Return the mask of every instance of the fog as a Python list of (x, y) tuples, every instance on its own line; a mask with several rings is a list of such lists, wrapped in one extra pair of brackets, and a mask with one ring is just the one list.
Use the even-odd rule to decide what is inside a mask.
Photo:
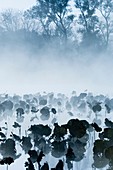
[(113, 63), (111, 58), (109, 57), (101, 55), (100, 57), (92, 56), (83, 56), (81, 57), (75, 56), (72, 60), (71, 55), (66, 58), (64, 54), (63, 58), (54, 52), (49, 54), (49, 52), (39, 56), (37, 53), (34, 57), (33, 55), (29, 55), (25, 52), (17, 51), (11, 50), (13, 51), (7, 51), (7, 48), (4, 53), (0, 56), (0, 93), (21, 94), (27, 93), (48, 92), (54, 92), (56, 93), (61, 92), (66, 94), (70, 94), (73, 90), (78, 93), (87, 90), (87, 91), (100, 94), (101, 93), (107, 95), (107, 94), (112, 95), (113, 93), (112, 91), (113, 81), (112, 75), (113, 71)]
[[(52, 28), (53, 21), (51, 21), (51, 16), (47, 15), (51, 22), (49, 24), (45, 22), (47, 20), (46, 16), (43, 21), (46, 26), (46, 29), (43, 28), (43, 24), (39, 22), (41, 18), (37, 16), (33, 18), (29, 16), (35, 10), (30, 10), (24, 17), (23, 13), (22, 13), (11, 10), (1, 13), (0, 48), (1, 53), (0, 56), (0, 93), (9, 93), (13, 94), (16, 93), (21, 94), (25, 93), (50, 92), (52, 91), (56, 93), (61, 92), (66, 94), (70, 94), (73, 90), (78, 93), (82, 92), (86, 90), (90, 92), (108, 95), (106, 94), (112, 95), (112, 88), (113, 82), (112, 78), (113, 66), (112, 52), (109, 56), (109, 52), (104, 53), (104, 47), (112, 48), (112, 34), (110, 34), (110, 30), (112, 30), (112, 27), (109, 28), (109, 35), (108, 46), (104, 46), (106, 45), (107, 34), (106, 29), (107, 29), (106, 22), (103, 23), (103, 29), (104, 37), (101, 33), (101, 28), (98, 32), (95, 24), (96, 20), (94, 22), (94, 28), (90, 31), (94, 33), (94, 39), (88, 32), (86, 38), (84, 38), (86, 28), (85, 27), (76, 10), (74, 14), (74, 18), (68, 24), (67, 16), (62, 19), (65, 29), (61, 28), (57, 25), (62, 25), (59, 21), (55, 28)], [(11, 1), (10, 4), (5, 0), (0, 8), (9, 8), (11, 7), (25, 10), (33, 6), (33, 4), (36, 5), (36, 1), (29, 0), (28, 4), (24, 2), (19, 4), (14, 2), (14, 0)], [(61, 53), (59, 49), (62, 42), (67, 45), (66, 49)], [(71, 6), (68, 10), (70, 17), (70, 10), (74, 11), (74, 2), (70, 1)], [(65, 38), (65, 30), (66, 28), (67, 39), (66, 43), (69, 43), (69, 46), (63, 42)], [(102, 24), (97, 13), (98, 23), (100, 25)], [(90, 18), (91, 16), (89, 16), (89, 26), (92, 25)], [(79, 7), (75, 8), (75, 9), (80, 11)], [(48, 38), (47, 33), (51, 32)], [(54, 32), (58, 30), (58, 35)], [(67, 49), (67, 47), (71, 49), (69, 52)], [(50, 42), (53, 46), (48, 45)], [(103, 53), (98, 54), (101, 50)], [(95, 12), (91, 15), (96, 15)], [(81, 27), (83, 32), (80, 32)], [(41, 12), (44, 12), (43, 8)], [(112, 21), (110, 21), (108, 17), (109, 23)], [(80, 49), (74, 49), (78, 47)], [(108, 16), (112, 14), (110, 13)], [(95, 33), (97, 34), (95, 37)]]

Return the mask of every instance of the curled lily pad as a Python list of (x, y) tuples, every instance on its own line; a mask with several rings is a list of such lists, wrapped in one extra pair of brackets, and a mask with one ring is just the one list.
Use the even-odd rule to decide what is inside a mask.
[(47, 100), (46, 99), (42, 99), (39, 101), (39, 105), (46, 105), (47, 104)]
[(98, 168), (103, 168), (107, 166), (109, 164), (109, 160), (106, 158), (104, 154), (100, 155), (94, 155), (93, 158), (94, 160), (93, 167), (100, 169)]
[(9, 165), (13, 163), (14, 161), (15, 160), (11, 157), (6, 157), (1, 160), (0, 161), (1, 166), (2, 165), (6, 164)]
[(24, 153), (28, 153), (28, 152), (32, 147), (32, 145), (30, 137), (22, 137), (22, 149), (26, 152)]
[(43, 115), (47, 115), (51, 112), (49, 111), (50, 109), (50, 108), (46, 106), (44, 107), (40, 110), (40, 113)]
[(40, 136), (44, 136), (42, 135), (49, 136), (50, 135), (52, 130), (51, 129), (48, 125), (44, 125), (41, 124), (37, 125), (31, 125), (31, 126), (28, 130), (29, 132), (30, 130), (35, 137)]
[(20, 157), (21, 155), (22, 154), (17, 155), (16, 152), (16, 147), (15, 149), (16, 145), (14, 140), (9, 138), (10, 139), (6, 139), (5, 142), (1, 143), (0, 148), (0, 152), (3, 157), (13, 157), (11, 158), (16, 159)]
[(56, 114), (57, 112), (55, 108), (52, 108), (51, 111), (53, 114)]
[(103, 109), (102, 108), (100, 104), (102, 103), (99, 103), (95, 104), (92, 108), (93, 112), (96, 112), (94, 113), (99, 112)]
[(104, 137), (105, 138), (109, 138), (107, 139), (113, 140), (113, 129), (111, 128), (105, 128), (103, 133)]
[(105, 151), (105, 157), (110, 160), (113, 160), (113, 146), (108, 147)]
[(67, 152), (66, 142), (64, 141), (58, 141), (60, 142), (54, 141), (52, 144), (52, 151), (51, 152), (52, 156), (56, 157), (54, 158), (59, 158), (65, 155)]
[(86, 129), (85, 125), (82, 123), (83, 122), (77, 119), (72, 119), (70, 120), (69, 120), (67, 124), (69, 129), (70, 134), (74, 137), (80, 138), (84, 136), (86, 133)]
[(106, 118), (105, 119), (105, 125), (110, 128), (113, 128), (113, 122), (110, 120)]
[(9, 100), (4, 100), (6, 101), (2, 102), (3, 107), (8, 110), (12, 110), (13, 108), (13, 102)]
[(54, 139), (54, 137), (59, 140), (64, 137), (67, 133), (67, 129), (66, 125), (63, 125), (59, 126), (58, 123), (54, 123), (54, 128), (52, 136)]
[(91, 124), (92, 126), (92, 128), (93, 126), (96, 132), (101, 132), (102, 130), (102, 128), (97, 125), (99, 124), (96, 124), (95, 122)]
[(49, 166), (47, 162), (45, 163), (44, 164), (41, 168), (41, 170), (49, 170)]
[(48, 120), (50, 118), (50, 114), (49, 107), (46, 106), (44, 107), (40, 110), (41, 116), (39, 117), (43, 120)]
[[(75, 156), (75, 159), (73, 159), (77, 162), (83, 159), (84, 158), (86, 149), (85, 148), (85, 143), (80, 142), (77, 138), (76, 142), (69, 142), (70, 147), (72, 148)], [(79, 149), (78, 150), (78, 148), (79, 148)]]

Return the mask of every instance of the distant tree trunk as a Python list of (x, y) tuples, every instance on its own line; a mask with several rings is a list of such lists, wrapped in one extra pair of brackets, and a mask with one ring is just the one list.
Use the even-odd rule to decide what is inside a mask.
[(105, 19), (106, 21), (106, 49), (108, 47), (109, 39), (109, 24), (107, 16)]

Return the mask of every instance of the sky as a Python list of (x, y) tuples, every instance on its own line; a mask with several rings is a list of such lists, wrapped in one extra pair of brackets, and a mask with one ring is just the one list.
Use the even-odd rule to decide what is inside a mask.
[(36, 2), (36, 0), (0, 0), (0, 10), (3, 10), (7, 8), (13, 8), (21, 10), (27, 9), (33, 6)]

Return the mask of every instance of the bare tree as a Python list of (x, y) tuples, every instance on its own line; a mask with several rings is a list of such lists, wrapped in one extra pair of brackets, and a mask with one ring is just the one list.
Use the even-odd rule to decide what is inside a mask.
[(62, 39), (66, 42), (68, 37), (68, 31), (70, 31), (70, 24), (73, 20), (74, 16), (72, 15), (68, 15), (68, 1), (70, 0), (39, 0), (36, 5), (31, 8), (31, 9), (26, 11), (25, 14), (26, 16), (38, 19), (40, 21), (42, 29), (43, 29), (43, 33), (49, 38), (52, 36), (60, 37)]
[(0, 13), (1, 20), (0, 24), (2, 28), (6, 31), (18, 31), (16, 30), (21, 29), (22, 25), (22, 15), (23, 15), (21, 11), (15, 11), (11, 9), (9, 9), (5, 10), (5, 11)]
[(110, 40), (110, 36), (112, 32), (113, 34), (113, 19), (112, 21), (113, 13), (113, 0), (99, 0), (99, 5), (97, 9), (100, 13), (101, 14), (101, 18), (102, 18), (100, 21), (99, 28), (103, 37), (103, 38), (106, 48), (108, 47)]

